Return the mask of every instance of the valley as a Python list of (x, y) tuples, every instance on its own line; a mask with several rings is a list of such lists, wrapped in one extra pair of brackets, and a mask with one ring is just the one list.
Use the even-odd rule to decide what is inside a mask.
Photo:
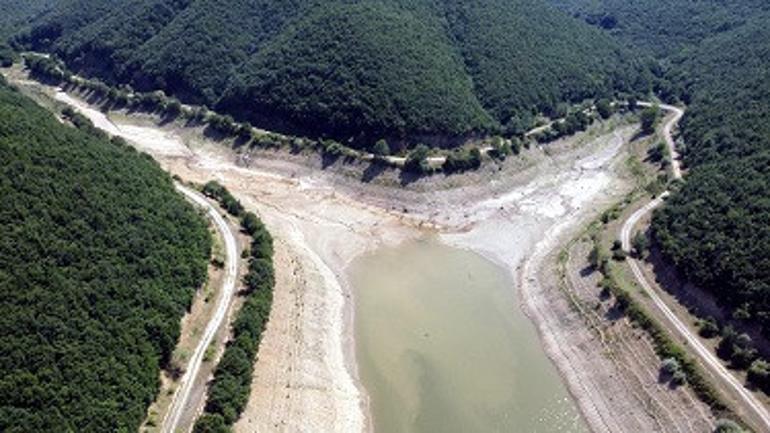
[(434, 433), (572, 432), (755, 433), (770, 431), (770, 24), (770, 7), (765, 0), (231, 0), (0, 0), (0, 331), (0, 431), (10, 433)]
[[(277, 239), (275, 301), (254, 373), (254, 384), (249, 402), (234, 431), (294, 431), (312, 428), (344, 432), (371, 429), (371, 400), (358, 375), (355, 336), (355, 289), (351, 285), (348, 268), (359, 256), (436, 235), (441, 243), (477, 252), (508, 272), (515, 300), (508, 308), (521, 308), (534, 323), (550, 362), (554, 363), (583, 417), (594, 431), (612, 431), (615, 424), (667, 430), (677, 420), (650, 413), (610, 422), (606, 414), (644, 403), (644, 395), (616, 393), (613, 377), (624, 373), (610, 363), (599, 372), (591, 368), (602, 356), (601, 345), (582, 324), (560, 320), (571, 310), (556, 288), (540, 281), (537, 276), (556, 247), (585, 223), (625, 194), (631, 187), (621, 164), (637, 126), (620, 123), (607, 132), (600, 126), (552, 145), (550, 155), (537, 147), (524, 156), (532, 161), (528, 167), (501, 184), (489, 183), (474, 176), (465, 177), (465, 185), (429, 191), (420, 182), (401, 192), (379, 184), (366, 185), (335, 172), (253, 155), (247, 158), (203, 137), (199, 132), (168, 124), (160, 127), (152, 118), (113, 113), (108, 116), (74, 96), (22, 81), (47, 99), (74, 106), (101, 128), (123, 137), (139, 149), (152, 155), (169, 173), (199, 184), (216, 179), (263, 219)], [(670, 406), (709, 414), (693, 397), (685, 398), (648, 378), (644, 390)], [(573, 338), (582, 338), (581, 350), (570, 349)], [(704, 415), (706, 424), (715, 422), (712, 416)], [(467, 202), (460, 208), (452, 203)]]

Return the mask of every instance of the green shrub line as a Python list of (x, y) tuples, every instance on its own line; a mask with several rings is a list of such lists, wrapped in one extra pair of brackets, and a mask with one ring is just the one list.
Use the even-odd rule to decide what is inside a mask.
[(656, 354), (662, 360), (669, 358), (675, 359), (680, 365), (682, 371), (687, 375), (687, 381), (699, 399), (709, 406), (716, 416), (722, 416), (732, 413), (723, 401), (717, 390), (709, 383), (696, 363), (667, 333), (663, 327), (647, 313), (641, 305), (633, 299), (629, 292), (621, 287), (614, 276), (611, 264), (600, 270), (603, 276), (601, 283), (602, 288), (607, 289), (614, 296), (619, 307), (634, 323), (647, 332), (652, 339)]
[(549, 127), (529, 137), (525, 137), (526, 130), (517, 131), (507, 138), (493, 135), (482, 140), (481, 145), (492, 147), (486, 156), (477, 148), (470, 149), (461, 147), (444, 153), (446, 158), (444, 163), (434, 168), (427, 161), (431, 149), (421, 144), (415, 146), (407, 155), (404, 164), (388, 159), (391, 150), (384, 140), (373, 142), (371, 148), (372, 153), (360, 151), (331, 139), (315, 139), (258, 131), (249, 122), (238, 123), (232, 116), (219, 114), (210, 110), (205, 106), (183, 106), (177, 98), (167, 96), (163, 91), (138, 92), (125, 85), (112, 87), (97, 79), (88, 79), (77, 76), (67, 69), (64, 63), (54, 58), (33, 53), (23, 53), (22, 57), (32, 76), (42, 82), (59, 84), (64, 83), (84, 92), (90, 92), (101, 100), (107, 101), (117, 108), (125, 108), (159, 114), (168, 118), (184, 118), (207, 126), (213, 132), (225, 137), (234, 138), (236, 146), (248, 146), (266, 149), (289, 149), (293, 152), (312, 150), (331, 160), (342, 158), (347, 162), (356, 161), (367, 161), (392, 168), (396, 168), (420, 175), (431, 175), (442, 172), (448, 174), (460, 173), (480, 168), (484, 159), (491, 161), (503, 161), (511, 154), (518, 155), (523, 147), (530, 148), (530, 140), (542, 144), (583, 131), (599, 117), (605, 119), (612, 115), (615, 107), (605, 99), (599, 100), (596, 109), (584, 103), (571, 112), (567, 111), (564, 118), (556, 121)]
[(614, 271), (614, 266), (611, 262), (607, 253), (602, 254), (602, 248), (598, 231), (601, 227), (618, 218), (622, 212), (631, 202), (634, 192), (622, 202), (613, 206), (589, 226), (588, 232), (594, 231), (592, 238), (594, 244), (591, 256), (597, 258), (592, 265), (603, 275), (599, 285), (614, 297), (619, 308), (632, 322), (646, 332), (652, 340), (655, 352), (661, 360), (674, 359), (679, 365), (681, 370), (686, 376), (686, 381), (699, 399), (708, 406), (717, 418), (730, 417), (737, 419), (736, 415), (727, 405), (720, 394), (705, 377), (701, 368), (691, 356), (687, 355), (683, 348), (670, 337), (665, 329), (653, 318), (649, 314), (618, 281)]
[(244, 211), (243, 206), (221, 185), (213, 181), (207, 183), (202, 189), (204, 194), (215, 200), (232, 215), (239, 218), (242, 230), (251, 237), (249, 265), (248, 271), (243, 280), (245, 288), (240, 292), (246, 299), (232, 324), (232, 336), (214, 372), (214, 377), (209, 388), (205, 411), (195, 423), (193, 433), (229, 433), (232, 425), (239, 417), (246, 405), (250, 394), (253, 368), (262, 333), (269, 317), (272, 301), (272, 290), (275, 282), (273, 263), (273, 239), (262, 222), (254, 213)]
[[(569, 256), (569, 249), (582, 238), (589, 236), (594, 245), (589, 258), (592, 266), (602, 274), (601, 287), (614, 297), (620, 310), (636, 325), (646, 332), (652, 340), (655, 352), (661, 361), (672, 359), (678, 363), (680, 372), (686, 376), (686, 381), (699, 399), (708, 406), (717, 418), (739, 418), (727, 405), (720, 394), (708, 381), (694, 359), (686, 354), (682, 347), (671, 338), (666, 331), (633, 297), (630, 293), (619, 284), (613, 270), (609, 252), (602, 250), (600, 232), (603, 227), (620, 217), (629, 206), (650, 190), (649, 185), (644, 185), (645, 180), (641, 176), (637, 176), (637, 187), (620, 201), (609, 207), (603, 212), (561, 250), (558, 257), (561, 291), (567, 292), (564, 277), (566, 271), (564, 267)], [(567, 293), (572, 308), (582, 316), (582, 304)], [(769, 369), (763, 369), (764, 365), (759, 365), (754, 369), (764, 378), (763, 373)]]

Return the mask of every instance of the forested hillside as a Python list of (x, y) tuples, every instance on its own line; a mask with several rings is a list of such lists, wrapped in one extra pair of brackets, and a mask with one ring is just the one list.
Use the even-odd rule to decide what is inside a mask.
[(766, 332), (770, 334), (770, 192), (770, 29), (770, 13), (759, 14), (742, 26), (706, 39), (702, 43), (674, 58), (670, 81), (684, 83), (683, 99), (690, 101), (690, 107), (682, 125), (685, 161), (692, 169), (686, 186), (656, 218), (655, 228), (664, 250), (694, 282), (712, 290), (734, 308), (740, 308), (762, 324)]
[(759, 12), (770, 8), (770, 4), (763, 0), (665, 0), (547, 0), (552, 4), (588, 23), (604, 30), (627, 44), (653, 54), (660, 58), (679, 52), (683, 49), (697, 44), (705, 39), (741, 26)]
[(646, 0), (634, 2), (615, 0), (549, 0), (585, 21), (595, 24), (625, 43), (658, 55), (661, 79), (655, 88), (661, 97), (670, 101), (682, 100), (689, 106), (681, 125), (684, 161), (690, 170), (684, 186), (655, 217), (653, 227), (664, 253), (694, 282), (712, 291), (728, 305), (760, 323), (770, 336), (770, 123), (770, 3), (759, 0), (707, 0), (695, 2), (687, 0)]
[(211, 240), (204, 220), (175, 191), (170, 178), (149, 157), (139, 154), (119, 140), (109, 140), (86, 126), (81, 130), (60, 124), (50, 113), (0, 83), (0, 265), (0, 431), (8, 433), (45, 432), (136, 432), (158, 389), (159, 368), (169, 360), (179, 334), (179, 321), (191, 302), (194, 291), (204, 281)]
[(14, 38), (18, 47), (51, 51), (65, 60), (71, 69), (115, 83), (129, 83), (142, 90), (163, 89), (185, 100), (214, 106), (261, 125), (347, 138), (353, 136), (461, 135), (476, 132), (497, 132), (501, 127), (530, 118), (533, 111), (551, 112), (559, 102), (575, 102), (591, 96), (609, 96), (618, 91), (648, 91), (651, 82), (641, 62), (609, 37), (538, 0), (481, 0), (473, 2), (426, 0), (303, 1), (243, 0), (225, 2), (210, 0), (63, 0)]
[(41, 13), (49, 9), (55, 2), (55, 0), (6, 0), (0, 3), (0, 37), (5, 38), (14, 33), (20, 28), (25, 26), (30, 20), (34, 20)]

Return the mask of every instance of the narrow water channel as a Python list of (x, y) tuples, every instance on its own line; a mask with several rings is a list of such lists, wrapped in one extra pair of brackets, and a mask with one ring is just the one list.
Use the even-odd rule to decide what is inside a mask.
[(356, 304), (355, 329), (357, 359), (362, 382), (370, 395), (375, 433), (482, 433), (511, 432), (534, 433), (587, 431), (574, 403), (568, 394), (555, 369), (544, 353), (533, 326), (520, 310), (509, 273), (476, 254), (452, 248), (431, 240), (408, 243), (360, 258), (351, 266), (349, 275), (355, 291)]

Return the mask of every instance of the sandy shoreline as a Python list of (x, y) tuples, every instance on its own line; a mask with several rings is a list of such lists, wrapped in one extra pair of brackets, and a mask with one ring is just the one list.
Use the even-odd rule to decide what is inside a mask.
[[(243, 157), (223, 146), (200, 138), (199, 132), (153, 126), (148, 119), (108, 118), (80, 100), (59, 92), (56, 99), (78, 107), (100, 128), (128, 139), (139, 149), (151, 154), (164, 168), (188, 181), (203, 182), (214, 179), (224, 183), (247, 207), (260, 215), (276, 238), (276, 285), (273, 311), (260, 348), (251, 397), (241, 420), (235, 425), (235, 432), (371, 432), (367, 395), (358, 377), (355, 359), (353, 292), (345, 274), (349, 263), (364, 253), (436, 232), (444, 243), (479, 253), (511, 272), (518, 300), (538, 330), (548, 356), (555, 364), (593, 431), (609, 430), (593, 408), (597, 403), (613, 410), (634, 407), (629, 397), (606, 395), (591, 372), (579, 371), (563, 344), (566, 334), (544, 309), (546, 301), (536, 275), (547, 253), (605, 203), (622, 194), (626, 187), (615, 167), (636, 127), (624, 126), (594, 138), (580, 146), (566, 145), (551, 157), (535, 149), (517, 161), (507, 162), (500, 174), (493, 167), (468, 176), (468, 185), (428, 193), (420, 182), (401, 192), (379, 185), (363, 185), (359, 181), (309, 167), (253, 155), (244, 166)], [(441, 180), (447, 185), (459, 178)]]

